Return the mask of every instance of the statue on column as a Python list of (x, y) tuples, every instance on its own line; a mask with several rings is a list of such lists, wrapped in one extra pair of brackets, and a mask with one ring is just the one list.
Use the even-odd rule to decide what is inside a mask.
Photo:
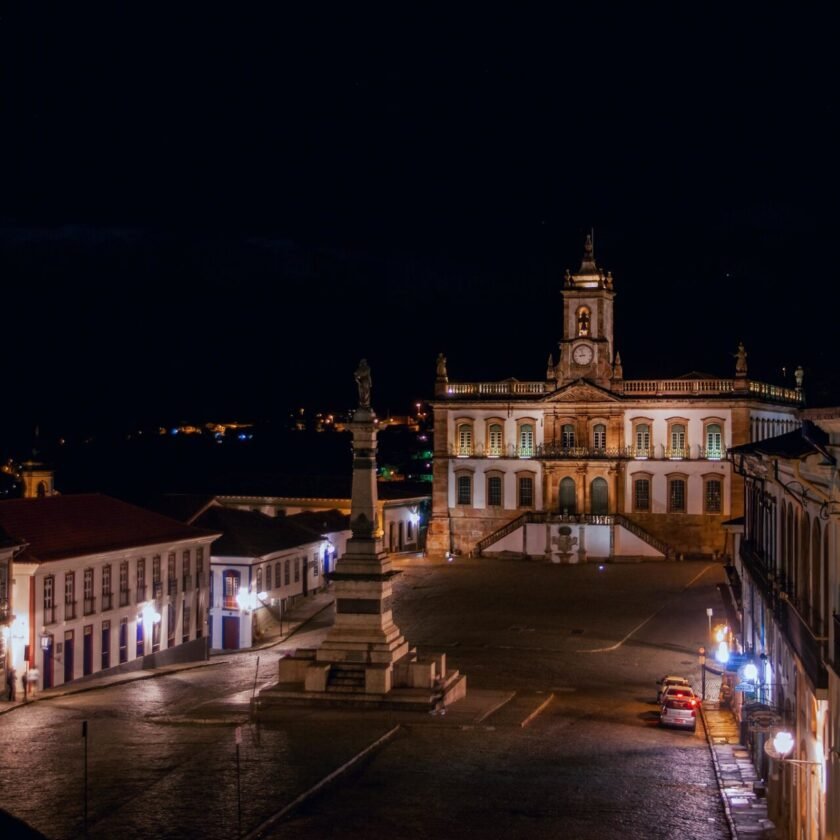
[(357, 384), (359, 395), (359, 408), (370, 409), (371, 405), (371, 375), (370, 368), (365, 358), (363, 358), (354, 374)]

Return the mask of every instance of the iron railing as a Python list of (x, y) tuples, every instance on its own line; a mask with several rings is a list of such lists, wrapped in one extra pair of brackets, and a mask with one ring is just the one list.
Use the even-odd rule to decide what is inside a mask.
[(113, 604), (112, 597), (113, 597), (111, 592), (105, 592), (107, 593), (102, 593), (101, 598), (102, 605), (101, 607), (102, 611), (106, 611), (111, 609)]
[(727, 451), (725, 447), (708, 448), (699, 446), (672, 449), (661, 445), (642, 447), (635, 446), (611, 447), (569, 446), (555, 442), (526, 447), (519, 447), (512, 444), (487, 446), (481, 443), (462, 445), (457, 443), (448, 445), (447, 452), (450, 457), (462, 458), (515, 459), (574, 460), (722, 460), (726, 459)]

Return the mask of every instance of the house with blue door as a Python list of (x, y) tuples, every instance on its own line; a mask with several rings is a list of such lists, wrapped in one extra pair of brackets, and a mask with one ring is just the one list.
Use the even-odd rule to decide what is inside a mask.
[(220, 533), (191, 526), (170, 517), (102, 494), (73, 494), (0, 501), (0, 527), (19, 548), (10, 562), (14, 597), (6, 596), (14, 615), (9, 613), (9, 660), (20, 676), (23, 670), (38, 669), (38, 688), (47, 688), (115, 669), (133, 669), (206, 658), (210, 546)]
[[(248, 648), (258, 641), (269, 623), (282, 621), (284, 613), (294, 602), (323, 588), (327, 582), (325, 574), (335, 562), (336, 546), (324, 535), (291, 517), (271, 517), (259, 512), (229, 508), (213, 502), (192, 520), (199, 529), (217, 531), (223, 534), (214, 544), (210, 561), (210, 648), (227, 650)], [(331, 527), (342, 524), (334, 517)]]

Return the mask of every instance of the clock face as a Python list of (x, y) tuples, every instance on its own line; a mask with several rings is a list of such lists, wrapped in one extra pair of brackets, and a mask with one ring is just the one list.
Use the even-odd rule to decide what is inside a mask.
[(591, 346), (586, 344), (579, 344), (574, 348), (572, 356), (574, 362), (579, 365), (587, 365), (593, 360), (593, 351)]

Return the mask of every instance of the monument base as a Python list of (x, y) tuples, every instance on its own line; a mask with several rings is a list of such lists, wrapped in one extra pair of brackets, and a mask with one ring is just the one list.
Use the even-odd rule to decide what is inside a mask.
[(274, 709), (287, 706), (315, 706), (369, 708), (414, 711), (430, 711), (442, 703), (447, 706), (466, 696), (467, 680), (456, 670), (447, 670), (445, 653), (420, 658), (415, 649), (408, 650), (404, 656), (393, 664), (369, 662), (321, 662), (321, 649), (298, 649), (295, 653), (281, 659), (278, 668), (278, 682), (260, 691), (254, 702), (254, 713), (262, 719), (270, 718)]

